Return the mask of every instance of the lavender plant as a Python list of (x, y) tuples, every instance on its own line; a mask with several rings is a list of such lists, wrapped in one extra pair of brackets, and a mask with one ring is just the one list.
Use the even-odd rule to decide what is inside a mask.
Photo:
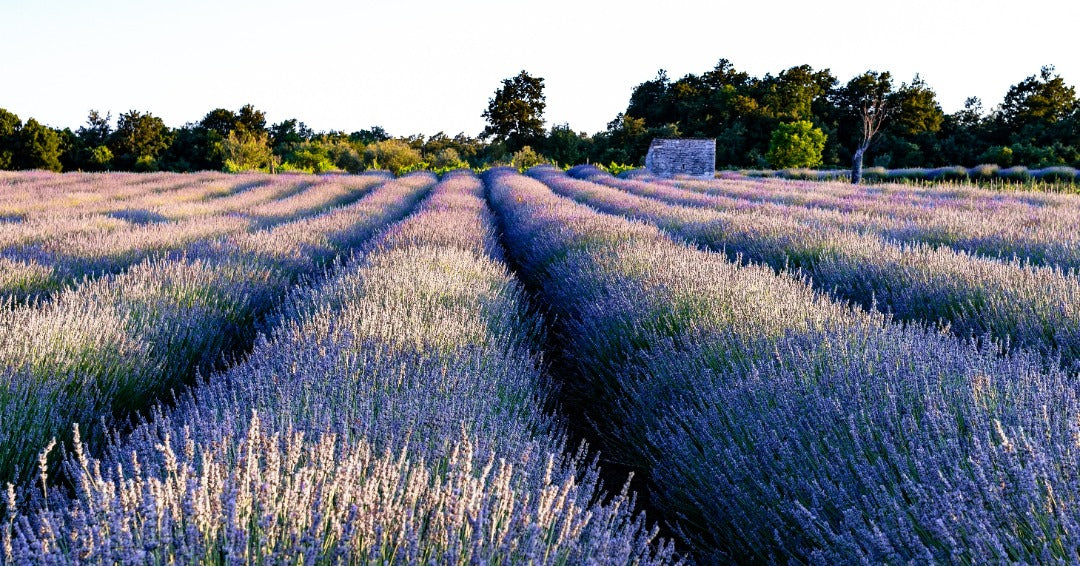
[(78, 440), (67, 464), (77, 487), (74, 499), (40, 497), (49, 505), (9, 514), (4, 539), (6, 560), (51, 563), (87, 559), (97, 561), (437, 563), (491, 562), (645, 564), (672, 562), (670, 544), (649, 545), (655, 535), (632, 510), (633, 498), (624, 493), (609, 499), (600, 496), (596, 469), (577, 455), (564, 456), (561, 428), (542, 409), (548, 390), (534, 352), (540, 323), (525, 311), (520, 287), (493, 252), (498, 250), (475, 176), (455, 175), (441, 183), (419, 213), (385, 233), (362, 257), (319, 286), (294, 292), (272, 335), (260, 341), (247, 361), (199, 385), (114, 445), (100, 462), (85, 455)]
[(1073, 228), (1080, 220), (1080, 199), (1074, 195), (1042, 195), (939, 186), (921, 188), (887, 185), (870, 187), (850, 184), (804, 183), (768, 179), (756, 180), (752, 185), (743, 180), (691, 181), (668, 181), (639, 176), (633, 180), (620, 180), (594, 168), (579, 165), (568, 172), (575, 177), (619, 188), (640, 196), (655, 198), (670, 204), (711, 208), (726, 212), (752, 212), (784, 217), (814, 226), (827, 226), (858, 233), (878, 235), (885, 239), (910, 244), (920, 243), (1008, 261), (1014, 258), (1037, 265), (1056, 266), (1066, 270), (1080, 268), (1080, 237)]
[(1080, 539), (1076, 538), (1078, 399), (1074, 375), (1043, 366), (1041, 358), (1021, 351), (1005, 357), (922, 326), (895, 326), (884, 317), (836, 304), (798, 280), (759, 266), (737, 265), (722, 255), (672, 243), (652, 226), (600, 214), (556, 195), (533, 179), (497, 171), (488, 177), (490, 197), (506, 228), (509, 251), (554, 314), (570, 374), (565, 377), (570, 400), (593, 422), (603, 446), (648, 475), (650, 499), (703, 562), (846, 563), (929, 563), (1072, 562), (1080, 558)]
[[(27, 446), (44, 446), (50, 437), (63, 435), (75, 421), (92, 426), (86, 439), (96, 448), (104, 431), (95, 424), (102, 420), (115, 425), (168, 390), (191, 380), (196, 372), (209, 372), (227, 356), (252, 340), (257, 318), (270, 311), (291, 286), (301, 278), (314, 276), (334, 259), (367, 240), (383, 226), (406, 215), (435, 181), (434, 176), (418, 174), (387, 183), (356, 203), (316, 217), (191, 248), (185, 257), (144, 262), (120, 275), (95, 280), (60, 293), (53, 301), (40, 305), (0, 307), (0, 367), (10, 369), (13, 376), (29, 376), (29, 384), (0, 383), (0, 401), (32, 404), (21, 414), (14, 408), (0, 409), (7, 416), (3, 433), (20, 436), (22, 443), (0, 443), (0, 478), (27, 486), (35, 454), (21, 448)], [(35, 417), (38, 413), (64, 415), (59, 421)], [(42, 394), (33, 394), (40, 385)]]
[(529, 172), (557, 191), (606, 211), (653, 222), (670, 233), (714, 250), (723, 250), (730, 257), (767, 264), (778, 270), (798, 269), (810, 277), (815, 286), (868, 309), (876, 308), (903, 321), (944, 322), (954, 334), (966, 338), (990, 337), (1039, 352), (1071, 368), (1080, 360), (1080, 309), (1076, 308), (1080, 282), (1072, 275), (1057, 269), (996, 261), (923, 245), (899, 246), (876, 237), (797, 222), (784, 217), (757, 212), (746, 214), (711, 211), (696, 207), (675, 206), (596, 183), (572, 179), (553, 169), (536, 169)]

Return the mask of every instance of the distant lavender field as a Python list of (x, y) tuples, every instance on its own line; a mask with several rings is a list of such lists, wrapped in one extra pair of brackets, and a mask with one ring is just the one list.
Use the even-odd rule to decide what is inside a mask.
[(958, 184), (876, 185), (773, 179), (669, 180), (639, 174), (616, 178), (592, 167), (527, 171), (344, 175), (3, 173), (0, 181), (0, 564), (257, 563), (471, 563), (590, 564), (749, 563), (1077, 563), (1080, 549), (1080, 196), (982, 189)]

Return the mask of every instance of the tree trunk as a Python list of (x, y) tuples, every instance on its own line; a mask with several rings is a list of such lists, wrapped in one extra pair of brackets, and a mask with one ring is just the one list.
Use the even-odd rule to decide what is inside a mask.
[(851, 182), (854, 184), (858, 184), (861, 182), (863, 170), (863, 158), (866, 147), (860, 145), (855, 152), (852, 159)]

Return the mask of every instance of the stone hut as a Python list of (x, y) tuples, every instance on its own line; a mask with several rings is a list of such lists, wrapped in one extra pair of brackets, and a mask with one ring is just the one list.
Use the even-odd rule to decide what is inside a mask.
[(653, 140), (648, 151), (645, 162), (646, 169), (650, 174), (662, 177), (670, 177), (681, 175), (710, 178), (715, 176), (715, 164), (716, 144), (715, 139), (658, 139)]

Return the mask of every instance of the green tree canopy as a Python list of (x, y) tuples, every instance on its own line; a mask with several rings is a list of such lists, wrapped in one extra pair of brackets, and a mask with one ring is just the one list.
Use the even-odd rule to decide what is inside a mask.
[(587, 137), (583, 134), (576, 133), (567, 123), (552, 127), (542, 147), (542, 152), (558, 164), (563, 165), (574, 165), (585, 162), (585, 147), (588, 142)]
[(1023, 141), (1043, 139), (1055, 125), (1072, 117), (1080, 105), (1076, 97), (1075, 87), (1065, 84), (1063, 77), (1055, 74), (1054, 66), (1043, 66), (1038, 75), (1029, 76), (1009, 89), (999, 110), (999, 117), (1004, 126), (1014, 137)]
[(766, 157), (771, 165), (775, 168), (781, 169), (803, 167), (815, 167), (822, 164), (822, 154), (826, 141), (826, 136), (820, 129), (815, 127), (811, 122), (803, 120), (789, 123), (782, 123), (777, 126), (771, 137), (770, 147)]
[(171, 139), (169, 130), (165, 125), (161, 118), (153, 116), (150, 112), (142, 113), (136, 110), (132, 110), (119, 116), (116, 130), (112, 136), (111, 150), (123, 168), (132, 168), (139, 162), (143, 168), (153, 168), (153, 161), (170, 146)]
[(86, 146), (92, 148), (106, 144), (112, 131), (111, 126), (111, 113), (107, 113), (104, 117), (96, 110), (90, 109), (85, 126), (80, 126), (76, 133), (81, 142)]
[(274, 156), (269, 145), (269, 135), (264, 131), (251, 132), (241, 128), (230, 132), (223, 144), (225, 170), (231, 172), (267, 170), (273, 170), (275, 165)]
[(367, 145), (364, 157), (365, 161), (369, 167), (388, 169), (397, 176), (407, 169), (420, 164), (423, 160), (420, 152), (402, 140), (392, 139)]
[(878, 72), (870, 70), (853, 78), (843, 87), (835, 91), (834, 98), (835, 104), (843, 114), (853, 141), (852, 172), (851, 179), (853, 183), (860, 183), (862, 176), (864, 154), (870, 147), (890, 116), (895, 112), (896, 100), (893, 96), (892, 76), (889, 72)]
[(527, 145), (539, 143), (545, 135), (543, 113), (546, 105), (544, 92), (544, 78), (532, 77), (523, 69), (517, 76), (503, 80), (502, 86), (489, 101), (488, 106), (482, 115), (489, 123), (480, 135), (485, 138), (493, 137), (496, 142), (504, 143), (509, 151), (516, 151)]
[(60, 157), (62, 151), (60, 134), (56, 131), (41, 124), (31, 117), (19, 132), (19, 149), (16, 155), (16, 167), (22, 169), (41, 169), (59, 172), (62, 168)]
[(816, 71), (808, 65), (800, 65), (781, 71), (777, 77), (765, 76), (760, 85), (762, 104), (768, 115), (781, 120), (799, 121), (812, 119), (813, 115), (813, 105), (835, 87), (837, 80), (828, 69)]
[(643, 119), (647, 127), (653, 127), (675, 122), (677, 117), (674, 105), (670, 95), (671, 83), (664, 69), (660, 69), (655, 79), (637, 85), (633, 90), (630, 98), (630, 102), (625, 114), (632, 117)]
[(936, 94), (917, 73), (912, 82), (903, 84), (894, 95), (896, 115), (892, 125), (901, 133), (907, 135), (914, 135), (926, 132), (936, 132), (940, 130), (944, 121), (944, 113), (937, 101)]
[(19, 144), (19, 138), (18, 134), (22, 127), (22, 123), (17, 115), (0, 107), (0, 169), (12, 169), (15, 165), (15, 157)]

